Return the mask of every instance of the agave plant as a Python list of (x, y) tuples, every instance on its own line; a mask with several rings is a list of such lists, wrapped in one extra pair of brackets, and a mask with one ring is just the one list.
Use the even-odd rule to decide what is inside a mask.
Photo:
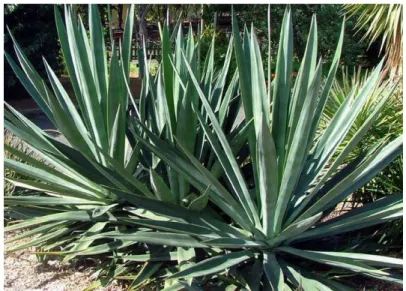
[[(334, 207), (355, 190), (367, 182), (402, 151), (401, 136), (391, 142), (379, 141), (357, 159), (343, 167), (342, 164), (377, 118), (379, 110), (358, 130), (344, 148), (338, 148), (381, 76), (382, 63), (377, 67), (357, 94), (342, 105), (326, 128), (320, 129), (319, 125), (338, 66), (343, 40), (342, 32), (326, 82), (322, 82), (322, 61), (317, 61), (317, 23), (313, 16), (305, 54), (292, 90), (293, 33), (290, 8), (286, 10), (282, 27), (275, 80), (267, 86), (259, 47), (254, 28), (244, 28), (243, 40), (233, 12), (233, 34), (223, 68), (216, 70), (213, 65), (214, 39), (202, 72), (199, 63), (199, 34), (196, 42), (191, 29), (185, 42), (180, 28), (175, 28), (171, 36), (167, 25), (161, 26), (162, 60), (155, 76), (149, 73), (145, 44), (138, 52), (142, 89), (137, 103), (128, 89), (129, 61), (134, 12), (132, 7), (127, 18), (120, 60), (114, 53), (108, 67), (101, 25), (96, 5), (89, 7), (90, 41), (80, 19), (73, 15), (69, 6), (65, 8), (66, 28), (56, 7), (55, 14), (61, 43), (80, 109), (79, 113), (48, 66), (52, 91), (39, 77), (15, 41), (16, 52), (22, 69), (8, 56), (9, 61), (25, 87), (67, 139), (67, 145), (48, 135), (10, 106), (6, 116), (6, 126), (45, 158), (46, 164), (33, 160), (11, 147), (6, 148), (29, 164), (6, 160), (5, 167), (36, 179), (39, 183), (18, 179), (11, 180), (20, 186), (36, 190), (37, 195), (5, 198), (5, 204), (26, 221), (7, 227), (8, 231), (31, 227), (11, 240), (40, 234), (32, 240), (14, 249), (36, 246), (41, 255), (63, 255), (65, 261), (107, 253), (96, 274), (99, 278), (91, 288), (111, 282), (115, 278), (132, 281), (130, 289), (144, 289), (148, 283), (165, 290), (216, 288), (240, 288), (252, 290), (289, 290), (293, 288), (337, 290), (345, 290), (339, 275), (359, 274), (400, 283), (402, 260), (371, 254), (357, 253), (336, 245), (327, 238), (401, 217), (403, 204), (401, 195), (394, 195), (337, 217), (328, 217)], [(238, 68), (236, 72), (228, 72), (230, 59), (234, 53)], [(240, 106), (244, 109), (245, 118), (236, 118)], [(130, 100), (134, 108), (134, 116), (127, 109)], [(229, 73), (234, 75), (230, 83), (226, 81)], [(389, 97), (381, 100), (383, 106)]]
[[(89, 5), (89, 39), (81, 18), (73, 15), (71, 6), (65, 7), (65, 23), (55, 5), (55, 18), (62, 50), (79, 109), (79, 111), (49, 65), (43, 60), (49, 76), (48, 82), (42, 80), (13, 37), (15, 51), (19, 65), (6, 52), (6, 57), (21, 82), (37, 103), (48, 118), (63, 135), (67, 142), (62, 142), (42, 130), (20, 113), (7, 104), (8, 109), (5, 113), (5, 127), (25, 142), (44, 162), (40, 161), (6, 144), (4, 149), (25, 163), (6, 158), (5, 167), (29, 179), (8, 177), (7, 180), (20, 187), (33, 190), (30, 195), (6, 198), (5, 203), (10, 206), (8, 216), (26, 220), (23, 224), (10, 226), (8, 231), (29, 225), (31, 230), (12, 238), (10, 242), (39, 234), (28, 243), (15, 247), (9, 251), (34, 246), (45, 252), (60, 246), (67, 252), (66, 261), (72, 259), (83, 250), (93, 252), (88, 248), (93, 242), (83, 240), (89, 235), (102, 231), (106, 225), (103, 216), (117, 222), (112, 213), (119, 204), (119, 197), (114, 194), (111, 189), (119, 189), (133, 193), (143, 193), (147, 191), (151, 197), (156, 197), (137, 179), (141, 173), (137, 170), (139, 149), (132, 147), (126, 136), (127, 107), (130, 100), (127, 92), (133, 27), (134, 7), (131, 8), (127, 18), (123, 40), (120, 44), (113, 43), (112, 55), (108, 64), (104, 35), (97, 6)], [(106, 251), (120, 247), (105, 245)], [(119, 45), (120, 59), (116, 53)], [(102, 249), (95, 253), (104, 253)]]
[[(18, 150), (22, 151), (26, 150), (24, 145), (19, 138), (16, 138), (13, 134), (6, 130), (4, 132), (4, 143), (8, 145), (18, 149)], [(9, 196), (13, 195), (18, 194), (19, 191), (15, 191), (17, 190), (15, 186), (11, 183), (6, 180), (3, 187), (5, 196)], [(8, 169), (6, 169), (4, 173), (5, 177), (12, 177), (12, 178), (17, 176), (15, 172)], [(18, 158), (7, 152), (5, 152), (5, 157), (11, 159), (21, 160)]]
[[(244, 118), (238, 117), (241, 105), (241, 97), (237, 94), (238, 84), (238, 71), (234, 72), (231, 82), (227, 84), (226, 80), (229, 70), (233, 47), (230, 41), (223, 66), (217, 71), (214, 66), (215, 35), (212, 39), (211, 46), (206, 56), (204, 66), (200, 65), (200, 42), (196, 43), (191, 26), (186, 39), (184, 39), (182, 27), (176, 26), (170, 38), (167, 25), (160, 29), (162, 40), (162, 61), (156, 76), (151, 76), (146, 54), (145, 43), (143, 48), (138, 51), (142, 88), (136, 113), (136, 119), (153, 133), (177, 148), (176, 140), (181, 140), (185, 148), (218, 177), (223, 173), (219, 161), (215, 161), (215, 153), (210, 147), (202, 127), (198, 127), (198, 119), (192, 108), (200, 107), (198, 94), (193, 88), (191, 78), (184, 63), (189, 64), (203, 91), (220, 117), (220, 125), (229, 140), (233, 139), (234, 152), (239, 151), (246, 141), (248, 130), (251, 124), (244, 124)], [(156, 182), (169, 191), (170, 195), (165, 195), (164, 199), (187, 206), (197, 198), (197, 194), (190, 191), (191, 184), (154, 154), (151, 152), (143, 156), (142, 162), (144, 167), (150, 169), (151, 183), (153, 187), (159, 187)], [(128, 128), (133, 129), (136, 125), (132, 123)], [(174, 43), (174, 51), (172, 52), (172, 39)], [(202, 112), (207, 120), (207, 114)], [(203, 209), (206, 203), (202, 203)], [(198, 34), (197, 39), (201, 39)]]
[[(64, 135), (66, 144), (43, 131), (17, 111), (7, 104), (5, 126), (26, 142), (45, 162), (37, 160), (11, 146), (5, 145), (6, 150), (20, 160), (6, 158), (5, 167), (30, 179), (7, 177), (8, 181), (20, 187), (31, 189), (34, 195), (30, 196), (6, 198), (5, 202), (9, 207), (8, 215), (20, 219), (34, 218), (25, 222), (26, 226), (42, 225), (38, 228), (13, 238), (9, 243), (24, 237), (40, 234), (37, 238), (10, 251), (37, 245), (44, 253), (62, 246), (66, 254), (65, 261), (73, 259), (76, 255), (97, 254), (123, 248), (137, 242), (114, 246), (106, 244), (93, 250), (87, 248), (94, 242), (85, 240), (90, 233), (94, 234), (108, 228), (100, 217), (106, 215), (115, 221), (113, 214), (116, 208), (133, 205), (121, 196), (116, 196), (115, 191), (143, 195), (155, 199), (168, 201), (194, 209), (203, 209), (207, 203), (207, 195), (202, 199), (188, 190), (189, 184), (164, 165), (154, 156), (144, 150), (137, 141), (127, 135), (127, 120), (130, 116), (127, 107), (132, 104), (137, 117), (155, 133), (172, 142), (174, 137), (197, 145), (196, 155), (221, 176), (221, 168), (207, 145), (202, 129), (197, 129), (195, 116), (187, 99), (190, 90), (186, 91), (179, 84), (187, 83), (188, 76), (183, 70), (175, 71), (170, 59), (166, 58), (155, 78), (149, 73), (145, 47), (139, 50), (139, 62), (143, 85), (138, 104), (128, 90), (130, 54), (134, 12), (132, 7), (127, 18), (123, 41), (119, 44), (120, 58), (116, 53), (117, 44), (113, 42), (112, 55), (108, 60), (99, 13), (95, 5), (89, 5), (89, 40), (81, 19), (74, 15), (71, 7), (65, 7), (65, 24), (56, 6), (55, 17), (62, 49), (78, 105), (79, 111), (52, 70), (44, 60), (51, 88), (39, 76), (14, 38), (15, 50), (20, 66), (6, 52), (6, 57), (21, 82), (56, 128)], [(238, 76), (236, 72), (231, 84), (225, 84), (232, 51), (230, 43), (225, 64), (218, 75), (213, 66), (215, 40), (213, 39), (202, 79), (206, 84), (207, 93), (211, 92), (214, 103), (222, 113), (224, 130), (234, 137), (236, 150), (245, 143), (246, 127), (235, 121), (241, 103), (236, 95)], [(167, 25), (162, 32), (163, 50), (167, 56), (174, 40), (178, 52), (186, 48), (191, 63), (197, 66), (198, 52), (191, 29), (185, 46), (181, 29), (176, 29), (170, 38)], [(173, 82), (179, 79), (178, 86), (163, 87), (163, 78), (167, 78), (172, 73)], [(167, 95), (174, 97), (171, 114), (166, 119)], [(157, 172), (170, 176), (170, 190), (165, 183), (168, 178), (159, 176)], [(111, 269), (110, 263), (102, 265), (101, 272)], [(179, 68), (183, 61), (178, 58), (173, 65)], [(20, 228), (23, 224), (10, 227), (10, 231)], [(73, 225), (75, 221), (83, 222), (79, 225)]]

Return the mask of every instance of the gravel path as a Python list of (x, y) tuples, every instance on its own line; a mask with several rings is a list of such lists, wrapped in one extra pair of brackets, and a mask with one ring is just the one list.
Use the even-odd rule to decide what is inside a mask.
[[(92, 284), (91, 276), (92, 272), (92, 268), (86, 268), (85, 264), (76, 266), (71, 264), (62, 264), (56, 260), (49, 260), (42, 263), (37, 260), (34, 254), (31, 253), (34, 249), (29, 249), (6, 254), (4, 256), (4, 291), (76, 291), (83, 290)], [(119, 286), (114, 284), (107, 288), (98, 288), (97, 291), (106, 291), (110, 290), (119, 291), (124, 290)], [(21, 241), (5, 245), (5, 250), (25, 242), (29, 242), (29, 239), (23, 239)], [(7, 239), (18, 233), (7, 234), (3, 237)]]

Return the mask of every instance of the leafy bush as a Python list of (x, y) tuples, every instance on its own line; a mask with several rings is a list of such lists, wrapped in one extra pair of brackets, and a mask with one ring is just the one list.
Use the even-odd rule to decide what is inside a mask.
[[(13, 152), (29, 164), (5, 159), (5, 167), (37, 179), (38, 183), (18, 179), (19, 184), (38, 190), (34, 195), (18, 197), (6, 197), (5, 204), (27, 215), (27, 220), (5, 229), (11, 231), (27, 227), (32, 229), (13, 239), (39, 234), (34, 240), (13, 249), (35, 246), (41, 255), (64, 255), (64, 261), (103, 254), (104, 261), (97, 269), (98, 279), (91, 288), (110, 283), (114, 278), (131, 280), (131, 289), (145, 289), (149, 283), (152, 288), (176, 290), (194, 288), (234, 288), (288, 290), (292, 288), (308, 290), (321, 289), (342, 290), (346, 288), (333, 274), (343, 269), (351, 274), (359, 274), (400, 283), (402, 260), (340, 249), (332, 251), (333, 246), (328, 237), (402, 217), (402, 195), (394, 195), (327, 221), (330, 211), (351, 193), (364, 184), (401, 153), (402, 136), (389, 143), (377, 142), (353, 163), (340, 167), (366, 132), (360, 129), (344, 149), (338, 148), (380, 77), (382, 64), (376, 68), (354, 102), (344, 104), (328, 127), (316, 136), (323, 110), (337, 69), (343, 42), (343, 31), (325, 84), (322, 87), (322, 61), (317, 62), (317, 40), (316, 18), (312, 19), (308, 42), (299, 72), (291, 91), (293, 48), (292, 13), (287, 8), (282, 25), (276, 73), (273, 85), (266, 86), (261, 56), (254, 29), (245, 31), (243, 45), (235, 15), (233, 13), (233, 39), (229, 44), (224, 64), (218, 71), (214, 70), (214, 49), (209, 53), (201, 72), (197, 55), (199, 45), (190, 34), (185, 45), (181, 29), (171, 36), (166, 25), (162, 29), (162, 61), (155, 77), (150, 74), (144, 48), (138, 51), (142, 88), (138, 106), (128, 88), (129, 67), (134, 11), (133, 5), (127, 18), (120, 61), (114, 53), (108, 71), (102, 27), (96, 5), (89, 5), (90, 41), (87, 37), (80, 19), (77, 26), (69, 6), (65, 11), (66, 29), (57, 7), (55, 13), (62, 49), (81, 110), (79, 114), (50, 67), (46, 65), (52, 89), (48, 88), (16, 46), (24, 71), (28, 72), (22, 80), (49, 118), (64, 135), (69, 143), (61, 143), (41, 130), (12, 108), (7, 111), (5, 126), (41, 153), (50, 165), (33, 160), (17, 150)], [(229, 84), (226, 80), (233, 53), (238, 65)], [(16, 64), (8, 57), (17, 74), (21, 72)], [(130, 101), (134, 107), (134, 113), (126, 111)], [(244, 107), (245, 117), (236, 114)], [(175, 43), (173, 52), (171, 38)]]
[[(370, 117), (378, 110), (379, 114), (375, 123), (371, 128), (368, 133), (358, 144), (352, 155), (349, 156), (349, 161), (358, 156), (361, 152), (366, 150), (379, 140), (386, 139), (390, 141), (394, 139), (403, 133), (403, 89), (399, 84), (400, 80), (395, 81), (388, 79), (377, 84), (375, 89), (369, 96), (361, 111), (350, 130), (348, 136), (342, 141), (341, 148), (350, 142), (355, 133), (360, 130), (365, 123), (369, 122)], [(322, 124), (325, 128), (339, 109), (346, 102), (351, 102), (351, 98), (355, 99), (362, 88), (366, 83), (371, 74), (370, 72), (359, 69), (350, 76), (348, 69), (343, 69), (342, 76), (334, 81), (330, 97), (327, 102)], [(373, 195), (373, 200), (380, 198), (386, 193), (398, 193), (403, 191), (403, 185), (402, 180), (403, 172), (401, 164), (399, 160), (393, 162), (391, 167), (389, 167), (376, 177), (366, 184), (367, 192)], [(364, 187), (363, 192), (366, 192)]]
[[(200, 45), (201, 54), (200, 55), (201, 59), (201, 63), (204, 64), (204, 60), (206, 60), (209, 55), (211, 46), (215, 41), (214, 60), (214, 68), (221, 68), (225, 60), (229, 43), (230, 42), (226, 34), (223, 30), (218, 30), (212, 25), (206, 25), (204, 30), (199, 41)], [(233, 58), (230, 65), (230, 71), (234, 72), (236, 68), (236, 63)]]
[[(339, 37), (342, 20), (340, 16), (344, 13), (342, 4), (297, 4), (292, 6), (293, 31), (295, 32), (294, 45), (294, 56), (300, 58), (303, 56), (306, 45), (308, 33), (308, 29), (311, 23), (311, 18), (313, 14), (317, 14), (318, 24), (318, 54), (322, 57), (324, 62), (330, 64), (334, 56), (336, 41)], [(346, 29), (344, 33), (345, 45), (345, 49), (342, 53), (340, 63), (346, 66), (353, 66), (361, 64), (364, 66), (372, 67), (378, 64), (379, 60), (377, 56), (379, 52), (379, 45), (371, 45), (368, 49), (368, 44), (364, 42), (360, 42), (362, 35), (358, 34), (354, 35), (358, 14), (357, 12), (355, 15), (346, 21)], [(242, 4), (233, 6), (241, 22), (249, 24), (254, 23), (263, 56), (268, 53), (267, 42), (268, 36), (267, 9), (267, 5), (263, 4)], [(271, 53), (273, 60), (277, 59), (279, 35), (286, 5), (282, 4), (272, 4), (271, 9)], [(221, 14), (228, 15), (232, 14), (230, 5), (224, 4), (205, 5), (203, 16), (205, 23), (211, 23), (216, 12), (219, 20)]]
[[(372, 146), (376, 141), (385, 139), (392, 140), (403, 133), (403, 89), (399, 82), (388, 79), (379, 83), (373, 93), (368, 99), (351, 129), (349, 134), (343, 141), (341, 146), (348, 144), (353, 136), (368, 120), (375, 110), (380, 110), (380, 114), (372, 127), (367, 134), (359, 143), (356, 150), (348, 158), (348, 162), (356, 158), (359, 154)], [(391, 163), (382, 171), (352, 195), (353, 204), (372, 202), (391, 194), (403, 193), (403, 154)], [(365, 85), (370, 73), (360, 68), (350, 76), (348, 69), (343, 69), (342, 76), (335, 80), (329, 100), (327, 101), (323, 124), (326, 126), (332, 117), (351, 94), (356, 93)], [(402, 235), (403, 231), (403, 224), (401, 220), (388, 222), (378, 229), (374, 228), (366, 230), (353, 235), (360, 244), (361, 247), (368, 247), (374, 245), (374, 252), (393, 252), (394, 247), (398, 248), (402, 245), (403, 239)], [(387, 99), (389, 95), (389, 99), (381, 110), (379, 107), (382, 99)], [(363, 237), (360, 241), (359, 237)]]
[[(381, 138), (386, 137), (392, 140), (403, 133), (402, 124), (403, 117), (402, 114), (403, 107), (402, 96), (402, 89), (399, 84), (400, 80), (394, 81), (389, 79), (380, 81), (377, 85), (375, 89), (369, 97), (355, 121), (350, 131), (350, 134), (344, 142), (348, 142), (355, 132), (361, 128), (371, 115), (380, 106), (380, 100), (389, 98), (388, 102), (382, 107), (375, 125), (371, 129), (369, 133), (363, 141), (363, 143), (370, 144)], [(372, 74), (366, 70), (362, 70), (360, 66), (350, 74), (347, 67), (342, 69), (342, 76), (338, 78), (334, 81), (330, 97), (327, 101), (323, 124), (328, 124), (331, 120), (342, 104), (346, 101), (348, 96), (353, 99), (357, 98), (357, 95)], [(362, 142), (359, 146), (361, 148)]]

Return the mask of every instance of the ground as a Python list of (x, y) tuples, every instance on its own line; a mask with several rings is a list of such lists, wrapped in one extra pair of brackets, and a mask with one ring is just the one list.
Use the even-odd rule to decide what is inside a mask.
[[(83, 290), (92, 283), (92, 268), (83, 263), (79, 265), (66, 264), (62, 264), (57, 260), (52, 260), (42, 263), (37, 260), (34, 254), (31, 253), (33, 249), (29, 249), (3, 255), (4, 257), (4, 291), (76, 291)], [(97, 291), (118, 291), (125, 290), (116, 284), (112, 284), (112, 286), (105, 288), (98, 288)], [(21, 241), (5, 245), (5, 250), (24, 242), (28, 242), (29, 238)], [(17, 233), (6, 233), (5, 240), (11, 237)]]

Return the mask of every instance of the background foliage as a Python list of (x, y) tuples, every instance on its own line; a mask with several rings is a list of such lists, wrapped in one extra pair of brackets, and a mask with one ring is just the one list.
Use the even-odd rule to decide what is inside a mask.
[[(319, 53), (325, 62), (331, 62), (335, 48), (335, 41), (338, 39), (342, 22), (342, 5), (334, 4), (301, 4), (292, 6), (293, 29), (295, 34), (294, 41), (295, 46), (294, 49), (295, 55), (300, 58), (303, 56), (312, 14), (316, 12), (318, 25), (319, 43)], [(370, 67), (375, 66), (378, 62), (379, 43), (371, 45), (369, 51), (367, 43), (360, 42), (361, 35), (354, 36), (356, 21), (356, 15), (353, 18), (346, 21), (346, 27), (343, 53), (340, 63), (347, 66), (361, 65), (365, 67)], [(242, 22), (249, 24), (253, 21), (260, 43), (266, 44), (267, 35), (267, 5), (254, 4), (256, 5), (234, 5), (236, 12), (239, 16)], [(271, 5), (271, 27), (272, 55), (274, 59), (277, 53), (277, 47), (285, 5)], [(219, 16), (221, 13), (230, 15), (230, 5), (207, 5), (204, 9), (203, 17), (206, 23), (212, 23), (215, 11)], [(262, 45), (262, 52), (266, 55), (266, 50), (265, 45)], [(298, 69), (298, 62), (296, 62), (296, 72)]]
[[(358, 145), (348, 160), (348, 163), (355, 159), (373, 145), (376, 141), (384, 139), (392, 140), (403, 133), (403, 86), (400, 84), (394, 91), (392, 96), (383, 109), (376, 122), (376, 123)], [(351, 195), (350, 200), (351, 207), (357, 207), (360, 205), (373, 202), (386, 196), (395, 194), (402, 193), (403, 189), (403, 154), (370, 181)], [(403, 220), (397, 220), (383, 225), (378, 228), (371, 228), (358, 232), (350, 233), (346, 238), (347, 242), (354, 240), (360, 242), (360, 247), (382, 253), (391, 253), (401, 251), (403, 240)], [(333, 115), (343, 103), (352, 90), (358, 91), (365, 83), (370, 73), (360, 67), (356, 69), (343, 68), (341, 72), (337, 74), (330, 97), (326, 105), (326, 110), (324, 116), (324, 126), (326, 126), (331, 119)], [(356, 131), (362, 127), (384, 95), (392, 90), (392, 84), (399, 80), (387, 78), (381, 81), (369, 98), (355, 122), (351, 130), (351, 134), (342, 142), (342, 146), (348, 143)]]
[[(39, 5), (23, 4), (13, 5), (7, 4), (5, 11), (5, 24), (9, 26), (16, 37), (21, 40), (20, 45), (38, 70), (41, 76), (45, 76), (45, 69), (42, 63), (42, 55), (46, 58), (58, 74), (63, 73), (64, 65), (62, 60), (53, 17), (51, 5)], [(342, 5), (320, 4), (311, 4), (307, 5), (292, 5), (295, 37), (295, 52), (294, 71), (298, 71), (299, 59), (303, 56), (306, 40), (312, 14), (316, 13), (318, 17), (319, 32), (319, 52), (325, 62), (331, 62), (335, 41), (338, 37), (342, 20), (338, 15), (342, 15)], [(371, 67), (377, 64), (380, 46), (380, 40), (374, 40), (368, 50), (368, 43), (360, 42), (361, 34), (354, 36), (358, 12), (356, 12), (346, 23), (345, 45), (341, 62), (345, 66), (361, 65), (365, 67)], [(235, 9), (242, 22), (254, 23), (259, 40), (263, 60), (268, 53), (265, 45), (267, 36), (267, 10), (266, 5), (235, 5)], [(156, 24), (165, 20), (166, 14), (166, 9), (170, 9), (171, 20), (175, 20), (182, 11), (184, 19), (192, 19), (201, 15), (201, 5), (186, 4), (182, 5), (145, 5), (147, 23)], [(212, 25), (215, 12), (230, 15), (230, 5), (203, 5), (203, 18), (205, 25), (203, 43), (201, 49), (201, 58), (205, 59), (214, 30)], [(272, 41), (272, 55), (274, 60), (277, 53), (277, 43), (285, 5), (271, 5)], [(18, 82), (9, 65), (5, 62), (5, 86), (7, 98), (29, 97), (25, 91), (21, 90), (21, 86), (17, 86)], [(216, 56), (215, 61), (219, 66), (224, 59), (227, 48), (230, 27), (227, 28), (228, 32), (217, 30)], [(87, 6), (82, 4), (73, 6), (81, 15), (87, 29)], [(12, 51), (12, 43), (9, 37), (5, 32), (5, 51)], [(107, 18), (106, 5), (100, 5), (102, 19)], [(139, 18), (140, 5), (135, 5), (135, 13)], [(112, 9), (118, 9), (118, 5), (111, 5)], [(230, 67), (235, 68), (234, 59)], [(271, 67), (275, 68), (275, 61)]]
[[(46, 76), (45, 66), (43, 64), (43, 58), (44, 56), (56, 71), (62, 70), (63, 66), (60, 52), (60, 48), (53, 12), (53, 5), (47, 4), (36, 5), (30, 4), (9, 4), (5, 6), (5, 13), (4, 17), (5, 29), (7, 25), (13, 34), (20, 40), (20, 45), (34, 66), (38, 71), (42, 77)], [(27, 97), (29, 96), (19, 82), (5, 58), (4, 69), (5, 99)], [(5, 31), (4, 34), (4, 49), (8, 52), (13, 52), (13, 44), (9, 34)]]

